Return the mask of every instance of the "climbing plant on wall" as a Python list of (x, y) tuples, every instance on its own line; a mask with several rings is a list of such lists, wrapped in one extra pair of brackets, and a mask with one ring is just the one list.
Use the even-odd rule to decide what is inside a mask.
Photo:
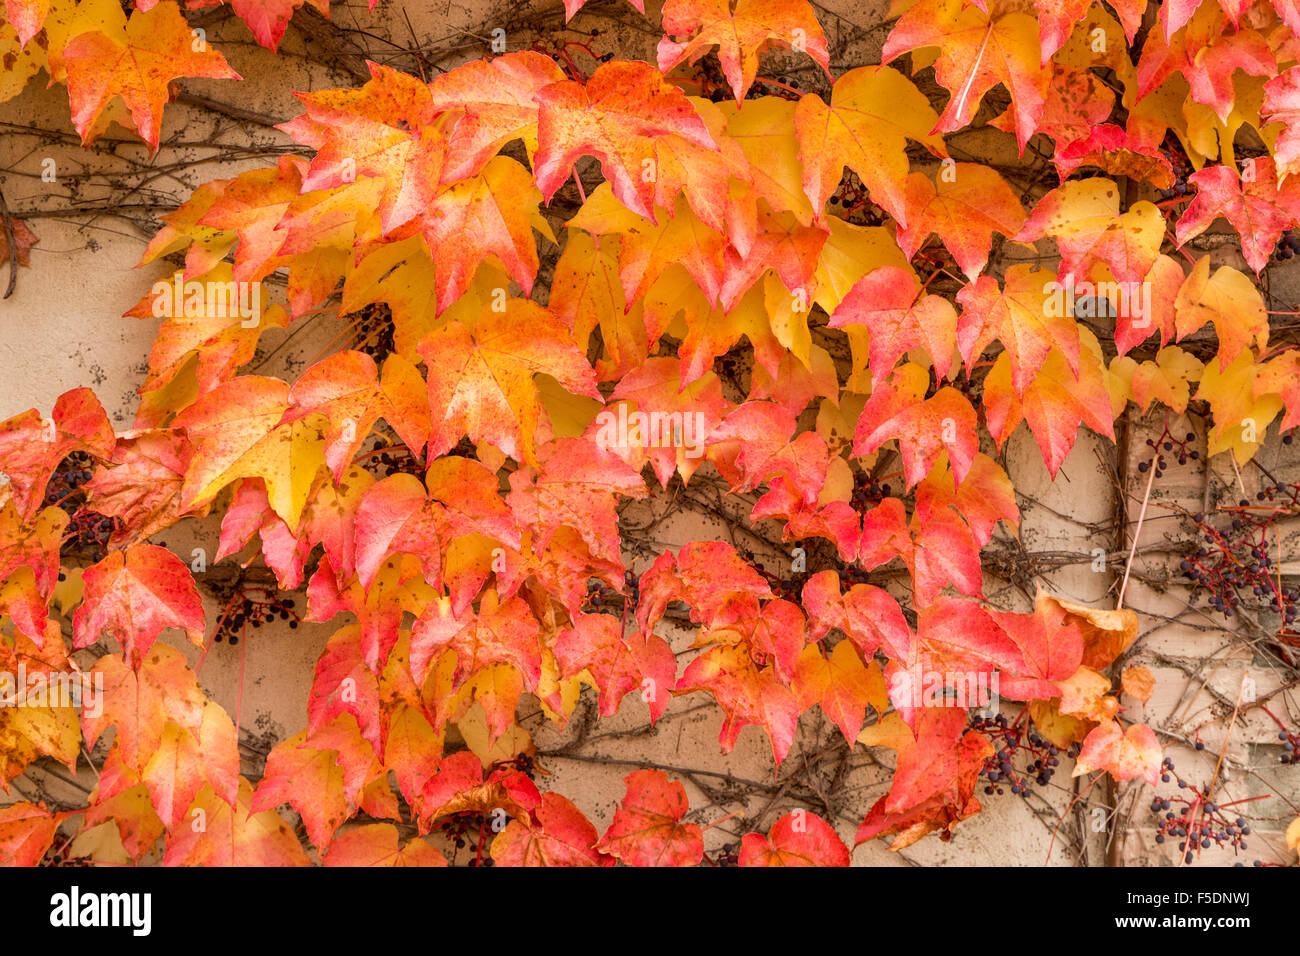
[[(897, 3), (878, 63), (834, 63), (816, 9), (805, 0), (667, 0), (656, 63), (624, 58), (581, 37), (519, 50), (493, 35), (490, 53), (429, 77), (372, 62), (364, 84), (299, 94), (301, 113), (280, 127), (296, 148), (199, 189), (164, 219), (142, 259), (175, 270), (124, 313), (159, 323), (131, 430), (117, 431), (88, 387), (0, 422), (0, 672), (48, 676), (49, 697), (13, 680), (0, 715), (0, 785), (44, 759), (74, 767), (95, 752), (97, 781), (84, 807), (57, 810), (27, 799), (0, 809), (0, 863), (49, 862), (59, 827), (113, 824), (128, 855), (173, 864), (446, 864), (445, 849), (474, 841), (476, 865), (848, 865), (850, 848), (822, 816), (798, 809), (720, 856), (707, 856), (682, 784), (657, 768), (634, 769), (612, 823), (602, 834), (566, 796), (549, 788), (518, 714), (525, 696), (560, 725), (593, 690), (604, 718), (628, 706), (658, 721), (678, 695), (705, 694), (722, 710), (721, 751), (756, 724), (780, 768), (805, 712), (818, 707), (851, 747), (892, 751), (893, 782), (860, 822), (855, 840), (946, 838), (1003, 786), (1018, 794), (1058, 773), (1157, 783), (1167, 767), (1155, 732), (1124, 714), (1119, 695), (1150, 696), (1150, 672), (1114, 666), (1138, 634), (1136, 614), (1040, 594), (1028, 613), (986, 602), (980, 551), (1020, 520), (1003, 449), (1024, 424), (1054, 477), (1085, 428), (1111, 441), (1127, 405), (1204, 415), (1208, 453), (1247, 463), (1270, 428), (1300, 425), (1300, 348), (1272, 328), (1258, 281), (1300, 215), (1300, 12), (1291, 2), (925, 0)], [(5, 0), (0, 99), (43, 77), (66, 88), (73, 128), (87, 148), (115, 121), (157, 151), (169, 103), (189, 76), (241, 82), (191, 13), (208, 0)], [(276, 620), (334, 628), (314, 670), (306, 728), (275, 746), (257, 783), (240, 774), (240, 716), (209, 699), (168, 630), (204, 649)], [(626, 516), (628, 502), (664, 500), (712, 472), (749, 511), (749, 527), (777, 527), (780, 567), (732, 537), (663, 548)], [(193, 516), (220, 516), (220, 560), (265, 566), (263, 584), (233, 588), (205, 615), (196, 565), (162, 545), (165, 531)], [(327, 311), (349, 331), (292, 381), (248, 370), (260, 342)], [(275, 52), (298, 3), (233, 0), (257, 42)], [(1192, 242), (1221, 219), (1238, 233), (1245, 269), (1213, 264)], [(39, 234), (6, 207), (1, 249), (12, 286)], [(1298, 596), (1265, 570), (1253, 581), (1282, 618), (1278, 639), (1290, 646)], [(98, 713), (53, 697), (57, 679), (103, 692)], [(763, 68), (775, 57), (817, 68), (799, 84)], [(1175, 459), (1197, 454), (1180, 433), (1160, 444)], [(990, 256), (1014, 246), (1025, 261), (994, 271)], [(302, 817), (301, 836), (275, 811), (287, 803)], [(665, 636), (670, 619), (691, 632), (676, 648)]]

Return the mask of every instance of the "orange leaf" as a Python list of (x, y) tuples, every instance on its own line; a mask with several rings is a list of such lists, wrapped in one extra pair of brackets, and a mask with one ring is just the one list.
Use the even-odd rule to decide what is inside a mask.
[(171, 80), (187, 76), (241, 79), (227, 64), (223, 56), (199, 43), (175, 3), (161, 3), (146, 12), (134, 11), (122, 32), (111, 36), (96, 31), (79, 34), (68, 43), (63, 53), (73, 122), (85, 145), (91, 143), (102, 131), (95, 123), (113, 98), (121, 96), (142, 139), (156, 152), (159, 146), (162, 113)]
[(689, 808), (685, 790), (680, 782), (670, 780), (661, 770), (638, 770), (625, 777), (626, 792), (616, 811), (612, 824), (596, 846), (597, 850), (609, 853), (629, 866), (694, 866), (700, 862), (703, 852), (702, 832), (698, 826), (681, 822)]

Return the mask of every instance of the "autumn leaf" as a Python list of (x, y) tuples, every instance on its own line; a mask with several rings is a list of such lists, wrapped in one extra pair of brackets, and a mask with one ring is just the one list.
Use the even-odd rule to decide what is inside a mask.
[(693, 866), (699, 863), (703, 854), (702, 830), (696, 825), (681, 822), (689, 809), (685, 790), (680, 782), (670, 780), (661, 770), (637, 770), (625, 777), (626, 792), (615, 812), (614, 820), (596, 846), (597, 850), (608, 853), (628, 866)]
[(82, 648), (94, 643), (106, 634), (118, 642), (135, 665), (145, 656), (161, 631), (170, 627), (183, 628), (192, 642), (201, 647), (204, 639), (204, 614), (200, 597), (188, 567), (168, 550), (149, 544), (136, 544), (123, 551), (113, 551), (102, 561), (84, 572), (85, 598), (74, 616), (74, 647)]
[(1035, 611), (1031, 614), (1001, 613), (997, 615), (998, 622), (1021, 650), (1025, 666), (1024, 672), (1030, 676), (1048, 682), (1066, 679), (1076, 672), (1083, 658), (1084, 643), (1082, 633), (1077, 624), (1056, 602), (1049, 601), (1045, 593), (1039, 592), (1035, 602)]
[(795, 667), (792, 688), (802, 710), (815, 703), (820, 705), (824, 714), (841, 729), (850, 746), (861, 731), (866, 709), (872, 695), (872, 685), (865, 665), (850, 641), (840, 641), (829, 657), (824, 656), (818, 645), (810, 644), (804, 648)]
[(246, 779), (240, 778), (237, 802), (233, 809), (217, 796), (210, 787), (204, 787), (190, 809), (190, 814), (202, 811), (203, 827), (180, 826), (168, 839), (163, 859), (164, 866), (310, 866), (300, 843), (283, 819), (274, 810), (252, 811), (253, 788)]
[(785, 759), (793, 742), (800, 711), (797, 699), (772, 664), (760, 668), (746, 648), (738, 645), (720, 644), (711, 647), (690, 662), (679, 680), (675, 692), (683, 694), (698, 690), (709, 691), (723, 709), (725, 717), (719, 736), (724, 753), (733, 750), (742, 728), (753, 723), (767, 732), (777, 766)]
[[(587, 671), (600, 693), (601, 716), (611, 716), (617, 712), (624, 697), (642, 686), (643, 672), (620, 630), (619, 621), (608, 614), (581, 614), (572, 627), (561, 632), (555, 643), (555, 653), (564, 676), (576, 676)], [(668, 684), (675, 683), (676, 669), (675, 664)], [(663, 642), (657, 635), (650, 635), (649, 640)]]
[(992, 276), (982, 276), (958, 292), (957, 299), (963, 310), (957, 324), (957, 344), (968, 370), (995, 339), (1001, 343), (1013, 373), (1013, 385), (1022, 396), (1054, 347), (1066, 359), (1072, 372), (1078, 370), (1079, 336), (1076, 322), (1053, 299), (1055, 281), (1051, 273), (1019, 263), (1008, 268), (1002, 287)]
[(296, 529), (318, 468), (324, 464), (324, 437), (321, 428), (307, 419), (281, 425), (285, 413), (289, 411), (289, 386), (280, 380), (259, 376), (242, 376), (213, 390), (175, 417), (173, 427), (183, 429), (196, 449), (182, 489), (182, 507), (187, 510), (209, 503), (221, 488), (239, 478), (261, 478), (265, 483), (271, 508), (292, 528)]
[(378, 209), (381, 231), (385, 234), (422, 214), (433, 201), (441, 181), (446, 143), (433, 121), (436, 112), (428, 85), (409, 75), (375, 63), (368, 63), (371, 79), (359, 89), (297, 93), (307, 112), (279, 127), (297, 140), (317, 151), (302, 182), (302, 191), (347, 187), (361, 178), (376, 178), (382, 186)]
[(1219, 363), (1211, 362), (1205, 366), (1195, 395), (1196, 399), (1208, 401), (1213, 417), (1213, 424), (1208, 434), (1207, 455), (1212, 455), (1231, 450), (1238, 465), (1244, 465), (1262, 444), (1269, 424), (1286, 407), (1281, 396), (1255, 386), (1264, 366), (1257, 365), (1253, 353), (1245, 349), (1225, 368), (1220, 368)]
[(831, 315), (828, 323), (832, 328), (862, 324), (870, 333), (869, 349), (871, 369), (880, 376), (894, 367), (903, 355), (915, 349), (924, 349), (940, 379), (950, 371), (957, 344), (956, 337), (957, 313), (951, 302), (942, 297), (925, 293), (915, 275), (908, 270), (888, 266), (875, 270), (855, 284)]
[(535, 529), (533, 548), (546, 550), (557, 528), (567, 525), (581, 534), (592, 555), (615, 562), (621, 561), (619, 550), (612, 546), (618, 539), (618, 498), (643, 498), (648, 494), (643, 478), (614, 453), (585, 438), (560, 438), (539, 449), (539, 471), (533, 476), (523, 469), (510, 476), (511, 491), (507, 497), (510, 508), (520, 524)]
[(1162, 760), (1161, 748), (1153, 731), (1144, 724), (1132, 724), (1125, 730), (1117, 720), (1111, 719), (1103, 722), (1090, 732), (1076, 761), (1072, 776), (1080, 776), (1096, 770), (1104, 770), (1120, 781), (1142, 776), (1151, 787), (1158, 786)]
[(593, 369), (573, 343), (559, 317), (527, 300), (508, 299), (503, 314), (485, 313), (472, 328), (454, 321), (428, 335), (418, 348), (428, 364), (429, 406), (434, 415), (428, 449), (430, 457), (443, 454), (467, 434), (474, 442), (489, 442), (521, 461), (536, 466), (535, 436), (543, 414), (533, 376), (544, 371), (571, 392), (600, 400)]
[(335, 831), (355, 809), (344, 790), (344, 774), (339, 765), (339, 754), (332, 750), (318, 750), (306, 744), (307, 732), (302, 731), (276, 745), (268, 756), (265, 773), (249, 806), (251, 814), (272, 809), (282, 803), (289, 803), (301, 814), (308, 836), (319, 849), (329, 845)]
[[(798, 52), (808, 53), (829, 75), (829, 56), (825, 39), (812, 7), (802, 0), (738, 0), (733, 5), (720, 0), (668, 0), (663, 9), (662, 24), (665, 35), (658, 44), (658, 67), (666, 74), (684, 60), (695, 64), (716, 46), (723, 73), (738, 103), (743, 101), (756, 76), (761, 53), (768, 48), (789, 48), (798, 41)], [(672, 36), (689, 37), (684, 42), (673, 41)]]
[(1164, 219), (1153, 203), (1140, 201), (1121, 214), (1119, 187), (1109, 179), (1093, 178), (1082, 180), (1072, 180), (1056, 188), (1039, 201), (1019, 232), (1012, 238), (1029, 243), (1049, 235), (1055, 239), (1061, 257), (1060, 278), (1085, 276), (1094, 262), (1103, 262), (1120, 282), (1135, 283), (1142, 281), (1155, 263), (1166, 228)]
[(1155, 682), (1154, 676), (1148, 668), (1141, 666), (1133, 666), (1125, 669), (1122, 675), (1121, 682), (1124, 692), (1134, 697), (1144, 704), (1148, 702), (1154, 690)]
[(891, 659), (909, 662), (913, 655), (913, 636), (898, 604), (887, 591), (867, 584), (854, 584), (841, 595), (838, 572), (827, 570), (811, 575), (804, 584), (801, 596), (812, 640), (820, 641), (832, 627), (843, 632), (857, 648), (865, 661), (870, 661), (878, 647), (883, 647)]
[(41, 29), (49, 12), (49, 0), (5, 0), (5, 13), (8, 23), (15, 29), (19, 42), (24, 47)]
[(337, 479), (341, 479), (378, 418), (384, 417), (413, 455), (420, 456), (430, 427), (426, 385), (417, 369), (399, 355), (390, 356), (384, 363), (382, 381), (375, 360), (361, 351), (344, 351), (329, 357), (306, 370), (289, 390), (288, 401), (293, 407), (285, 413), (282, 424), (300, 420), (310, 414), (319, 413), (327, 419), (325, 459)]
[(584, 85), (567, 79), (544, 88), (535, 95), (540, 104), (535, 179), (547, 202), (572, 171), (573, 163), (584, 154), (600, 159), (603, 176), (611, 184), (614, 196), (635, 214), (658, 223), (655, 207), (660, 183), (661, 150), (697, 146), (708, 152), (717, 146), (704, 123), (688, 99), (648, 64), (617, 60), (599, 67)]
[(81, 451), (94, 458), (107, 458), (113, 451), (115, 444), (114, 430), (103, 407), (90, 388), (77, 388), (59, 395), (49, 418), (43, 418), (35, 408), (0, 422), (0, 471), (9, 479), (5, 483), (7, 494), (22, 519), (30, 520), (42, 506), (48, 482), (60, 463), (70, 452)]
[(122, 99), (141, 138), (156, 152), (160, 143), (162, 110), (169, 96), (168, 85), (172, 80), (189, 76), (196, 77), (241, 79), (220, 54), (197, 42), (175, 3), (162, 3), (145, 12), (134, 11), (122, 31), (109, 35), (99, 31), (82, 33), (69, 42), (63, 52), (73, 122), (85, 145), (95, 140), (100, 132), (95, 123), (115, 96)]
[(1038, 25), (1032, 17), (1012, 7), (990, 13), (960, 0), (923, 0), (906, 11), (892, 29), (881, 53), (882, 61), (887, 64), (905, 51), (925, 47), (940, 47), (940, 53), (935, 65), (935, 79), (950, 92), (951, 98), (934, 131), (940, 133), (953, 132), (971, 123), (982, 97), (999, 82), (1010, 92), (1016, 137), (1022, 152), (1042, 116), (1049, 73), (1041, 69)]
[(967, 277), (973, 280), (981, 273), (987, 263), (994, 232), (1009, 237), (1017, 234), (1025, 220), (1024, 210), (1014, 190), (996, 170), (980, 164), (944, 162), (934, 180), (922, 173), (910, 173), (905, 184), (906, 224), (898, 230), (898, 243), (905, 255), (911, 260), (932, 234), (937, 234)]
[[(17, 262), (20, 266), (30, 267), (30, 251), (40, 240), (23, 219), (11, 218), (10, 225), (13, 231)], [(0, 230), (0, 266), (10, 261), (10, 250), (7, 235)]]
[(855, 455), (870, 454), (891, 438), (898, 440), (908, 488), (917, 483), (930, 471), (939, 455), (946, 451), (957, 483), (964, 479), (978, 449), (976, 432), (977, 416), (969, 401), (953, 387), (940, 388), (931, 398), (925, 398), (930, 376), (919, 366), (909, 362), (895, 370), (892, 376), (875, 390), (864, 408), (856, 428), (853, 449)]
[(116, 726), (115, 746), (120, 750), (126, 766), (140, 772), (158, 749), (167, 721), (199, 735), (207, 702), (182, 654), (165, 644), (155, 643), (136, 669), (132, 670), (118, 656), (110, 654), (100, 658), (88, 673), (103, 676), (102, 713), (94, 714), (83, 708), (81, 718), (88, 748), (92, 747), (109, 726)]
[[(329, 0), (229, 0), (232, 9), (246, 24), (260, 45), (274, 52), (278, 49), (279, 44), (295, 11), (303, 5), (308, 5), (327, 16), (329, 12)], [(369, 6), (373, 9), (375, 0), (371, 0)]]
[(831, 826), (819, 817), (799, 810), (777, 819), (766, 837), (756, 833), (746, 833), (742, 839), (739, 866), (809, 866), (846, 867), (850, 865), (850, 853)]
[(0, 809), (0, 865), (30, 867), (36, 865), (52, 842), (61, 818), (38, 805), (27, 801), (20, 801)]
[(936, 117), (925, 96), (898, 71), (882, 66), (853, 69), (835, 80), (829, 106), (815, 93), (801, 97), (795, 112), (794, 125), (800, 146), (799, 157), (803, 165), (803, 186), (814, 210), (820, 214), (841, 179), (845, 165), (857, 173), (875, 201), (906, 227), (908, 209), (902, 184), (909, 170), (905, 150), (908, 138), (924, 144), (937, 155), (947, 155), (942, 139), (932, 133)]
[(613, 859), (594, 850), (598, 837), (597, 830), (566, 797), (549, 792), (542, 795), (540, 804), (531, 816), (531, 821), (528, 825), (512, 819), (493, 840), (491, 846), (492, 861), (498, 865), (515, 867), (588, 866), (613, 865)]
[(1099, 345), (1087, 329), (1079, 327), (1079, 335), (1085, 347), (1081, 349), (1077, 375), (1072, 372), (1066, 359), (1059, 350), (1053, 349), (1021, 398), (1017, 398), (1012, 382), (1013, 372), (1006, 352), (1000, 355), (985, 380), (985, 409), (988, 426), (999, 446), (1003, 445), (1022, 420), (1028, 423), (1038, 443), (1049, 471), (1054, 476), (1072, 449), (1081, 422), (1108, 438), (1113, 435), (1113, 417), (1111, 401), (1103, 376)]
[(421, 663), (446, 648), (455, 650), (457, 658), (452, 687), (459, 687), (469, 676), (491, 664), (500, 663), (509, 664), (522, 674), (529, 689), (535, 689), (541, 676), (541, 657), (538, 622), (522, 599), (516, 595), (493, 608), (486, 600), (477, 613), (471, 611), (463, 619), (442, 613), (446, 609), (433, 602), (412, 628), (412, 668), (418, 675), (425, 674)]
[(1279, 184), (1277, 167), (1273, 159), (1266, 156), (1247, 160), (1240, 173), (1226, 165), (1209, 166), (1191, 175), (1187, 180), (1198, 188), (1196, 194), (1176, 225), (1176, 235), (1180, 246), (1204, 232), (1218, 216), (1227, 219), (1238, 232), (1246, 261), (1257, 274), (1266, 266), (1281, 234), (1293, 226), (1300, 211), (1300, 179), (1288, 178)]
[(237, 795), (239, 772), (239, 759), (234, 723), (219, 705), (209, 702), (205, 707), (197, 734), (173, 721), (167, 722), (158, 747), (140, 772), (140, 779), (145, 785), (158, 817), (170, 831), (183, 823), (186, 813), (202, 788), (206, 785), (227, 803), (233, 806)]
[[(588, 435), (601, 447), (617, 455), (638, 471), (648, 460), (661, 484), (666, 485), (676, 471), (687, 482), (704, 461), (704, 441), (724, 418), (727, 407), (720, 379), (711, 370), (683, 388), (681, 361), (675, 357), (649, 358), (637, 369), (623, 377), (609, 397), (609, 405), (588, 430)], [(628, 401), (626, 414), (616, 403)]]
[(1014, 531), (1018, 530), (1019, 511), (1011, 481), (1000, 465), (988, 456), (978, 452), (964, 480), (955, 486), (951, 468), (934, 468), (917, 487), (915, 514), (923, 525), (937, 509), (950, 507), (960, 514), (970, 528), (977, 545), (983, 547), (991, 538), (996, 524), (1001, 521)]
[(498, 261), (529, 296), (540, 264), (534, 230), (554, 242), (550, 226), (537, 210), (541, 196), (524, 166), (504, 155), (491, 158), (480, 173), (447, 186), (425, 207), (420, 221), (424, 241), (434, 264), (434, 285), (438, 312), (444, 311), (468, 289), (481, 263), (490, 257)]
[(725, 542), (689, 542), (675, 555), (670, 551), (662, 552), (640, 578), (641, 599), (636, 607), (636, 620), (642, 632), (648, 634), (672, 600), (680, 600), (690, 606), (692, 620), (712, 628), (723, 627), (757, 615), (760, 600), (773, 597), (769, 583), (743, 560), (733, 547)]
[(374, 823), (354, 827), (336, 835), (321, 861), (325, 867), (372, 867), (376, 866), (397, 867), (447, 867), (448, 863), (442, 852), (422, 837), (417, 837), (400, 846), (400, 835), (397, 827), (388, 823)]
[[(1137, 63), (1137, 95), (1145, 98), (1177, 71), (1187, 82), (1190, 100), (1209, 108), (1225, 124), (1234, 108), (1236, 95), (1233, 74), (1239, 70), (1254, 76), (1275, 75), (1277, 62), (1264, 36), (1257, 31), (1231, 29), (1214, 4), (1205, 3), (1184, 27), (1176, 31), (1152, 31)], [(1174, 4), (1175, 8), (1191, 9), (1180, 4)]]
[[(95, 687), (74, 673), (65, 685), (63, 675), (75, 668), (66, 658), (57, 623), (47, 622), (45, 639), (38, 644), (22, 633), (15, 633), (11, 649), (0, 644), (0, 748), (0, 790), (8, 791), (8, 782), (22, 774), (40, 757), (47, 757), (73, 769), (82, 745), (77, 711), (66, 699), (70, 691), (73, 703), (84, 700), (87, 706), (93, 706)], [(40, 684), (31, 686), (23, 674), (49, 674), (48, 688)], [(74, 696), (84, 690), (85, 697)], [(61, 683), (64, 689), (57, 693)]]
[(535, 51), (523, 51), (466, 63), (461, 68), (436, 75), (427, 86), (432, 108), (440, 112), (446, 139), (446, 151), (442, 166), (442, 182), (448, 183), (474, 176), (504, 144), (516, 138), (524, 140), (531, 158), (536, 152), (539, 108), (535, 98), (542, 89), (566, 78), (557, 62)]
[[(1073, 31), (1093, 5), (1092, 0), (1035, 0), (1034, 5), (1038, 13), (1040, 29), (1042, 61), (1044, 65), (1063, 47)], [(1111, 5), (1118, 15), (1126, 37), (1131, 42), (1136, 34), (1147, 6), (1147, 0), (1117, 0)]]
[(1286, 414), (1279, 427), (1280, 432), (1290, 430), (1300, 423), (1300, 350), (1288, 349), (1282, 351), (1266, 362), (1256, 367), (1256, 372), (1252, 388), (1255, 398), (1271, 394), (1281, 399), (1286, 409)]
[(1162, 190), (1170, 188), (1175, 182), (1170, 162), (1156, 147), (1147, 145), (1114, 124), (1100, 124), (1091, 128), (1086, 135), (1063, 144), (1054, 157), (1054, 162), (1062, 178), (1068, 177), (1081, 167), (1091, 166), (1101, 170), (1111, 177), (1125, 176), (1137, 180), (1144, 180)]
[(415, 805), (423, 827), (445, 816), (466, 812), (486, 813), (499, 808), (515, 819), (529, 819), (542, 802), (542, 796), (528, 777), (516, 771), (497, 769), (485, 775), (483, 766), (475, 755), (466, 750), (446, 756), (440, 763), (437, 772), (425, 785), (422, 795)]
[(1278, 136), (1272, 159), (1278, 178), (1284, 180), (1300, 170), (1300, 67), (1293, 67), (1265, 82), (1262, 116), (1272, 122), (1282, 123), (1282, 129)]

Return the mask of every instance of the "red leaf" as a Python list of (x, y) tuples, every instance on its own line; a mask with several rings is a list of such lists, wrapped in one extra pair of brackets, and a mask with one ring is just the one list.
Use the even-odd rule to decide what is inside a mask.
[(74, 616), (74, 648), (87, 647), (106, 634), (118, 642), (136, 668), (163, 629), (170, 627), (183, 628), (193, 643), (202, 647), (204, 640), (204, 615), (202, 602), (188, 567), (168, 550), (149, 544), (137, 544), (123, 552), (115, 551), (84, 572), (85, 598)]
[(1238, 232), (1246, 261), (1257, 274), (1267, 265), (1280, 236), (1294, 225), (1300, 213), (1300, 179), (1289, 177), (1280, 185), (1274, 160), (1266, 156), (1247, 160), (1240, 175), (1232, 167), (1224, 165), (1209, 166), (1191, 175), (1187, 180), (1197, 187), (1197, 193), (1177, 223), (1176, 234), (1180, 246), (1205, 231), (1218, 216), (1227, 219)]
[(661, 770), (638, 770), (625, 777), (626, 792), (616, 811), (613, 822), (595, 848), (610, 854), (628, 866), (693, 866), (699, 863), (703, 854), (702, 832), (698, 825), (681, 823), (689, 808), (685, 790), (680, 782), (670, 780)]
[(764, 866), (795, 866), (846, 867), (850, 865), (850, 853), (833, 828), (818, 816), (799, 810), (782, 817), (773, 825), (767, 837), (754, 833), (745, 834), (742, 840), (739, 863), (741, 867)]
[(515, 867), (590, 866), (612, 866), (615, 860), (594, 850), (598, 837), (596, 829), (570, 801), (561, 795), (549, 792), (542, 795), (540, 806), (534, 811), (530, 825), (514, 819), (494, 839), (491, 846), (492, 859), (497, 865)]

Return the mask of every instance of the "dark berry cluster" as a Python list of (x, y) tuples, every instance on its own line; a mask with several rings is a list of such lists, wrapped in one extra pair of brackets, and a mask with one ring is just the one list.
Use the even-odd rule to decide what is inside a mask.
[(855, 474), (853, 487), (850, 499), (850, 505), (856, 512), (863, 513), (871, 510), (881, 503), (884, 499), (891, 496), (892, 491), (890, 483), (880, 483), (862, 474)]
[(396, 474), (409, 474), (422, 478), (425, 470), (421, 461), (406, 446), (398, 444), (378, 449), (358, 457), (359, 461), (379, 478), (389, 477)]
[(1295, 230), (1288, 230), (1284, 232), (1275, 249), (1273, 255), (1276, 260), (1283, 261), (1290, 259), (1300, 252), (1300, 237)]
[(494, 863), (487, 851), (495, 834), (488, 826), (488, 814), (476, 811), (465, 811), (445, 818), (437, 825), (453, 848), (452, 863), (456, 864), (456, 858), (461, 850), (468, 850), (472, 855), (465, 865), (472, 867), (492, 867)]
[(739, 867), (739, 861), (740, 843), (732, 842), (722, 846), (716, 854), (708, 859), (711, 864), (716, 867)]
[[(1233, 804), (1218, 804), (1204, 791), (1177, 773), (1172, 758), (1166, 757), (1162, 764), (1161, 782), (1166, 783), (1176, 782), (1178, 792), (1169, 797), (1155, 796), (1149, 806), (1150, 811), (1158, 816), (1158, 827), (1155, 841), (1161, 845), (1171, 838), (1179, 840), (1178, 847), (1185, 863), (1192, 864), (1198, 851), (1227, 846), (1239, 852), (1247, 849), (1247, 837), (1251, 835), (1251, 828), (1244, 818), (1228, 811)], [(1198, 742), (1198, 750), (1204, 746)]]
[(995, 753), (987, 759), (980, 773), (988, 780), (983, 792), (988, 795), (1004, 795), (1006, 785), (1014, 795), (1028, 797), (1032, 783), (1040, 787), (1049, 785), (1059, 768), (1062, 756), (1076, 757), (1080, 747), (1076, 742), (1064, 751), (1027, 728), (1023, 712), (1013, 721), (1008, 721), (1005, 715), (999, 714), (991, 718), (975, 718), (970, 727), (988, 737), (995, 748)]
[(393, 320), (391, 310), (387, 303), (378, 302), (366, 305), (360, 312), (351, 317), (356, 326), (356, 348), (369, 355), (378, 363), (382, 363), (395, 349)]
[(597, 578), (589, 578), (587, 584), (587, 593), (581, 609), (587, 612), (608, 614), (619, 617), (632, 613), (639, 602), (640, 594), (638, 576), (630, 570), (626, 570), (624, 578), (624, 588), (621, 594), (602, 580)]
[(1290, 730), (1268, 707), (1261, 704), (1261, 708), (1279, 727), (1277, 738), (1281, 745), (1283, 752), (1280, 758), (1281, 764), (1300, 766), (1300, 733)]
[(47, 483), (45, 494), (45, 506), (59, 506), (70, 518), (63, 540), (62, 553), (83, 555), (93, 562), (101, 561), (107, 552), (109, 538), (122, 527), (120, 520), (86, 509), (83, 505), (85, 498), (84, 485), (91, 480), (94, 461), (86, 452), (74, 451), (64, 457)]
[(1276, 564), (1268, 552), (1275, 542), (1270, 540), (1270, 531), (1279, 515), (1292, 514), (1300, 497), (1300, 485), (1275, 484), (1257, 492), (1255, 503), (1242, 497), (1235, 507), (1222, 507), (1213, 515), (1198, 513), (1191, 515), (1198, 529), (1199, 546), (1180, 561), (1180, 570), (1193, 584), (1193, 593), (1206, 592), (1208, 605), (1231, 619), (1240, 606), (1269, 609), (1283, 618), (1283, 636), (1291, 634), (1290, 627), (1300, 613), (1300, 590), (1281, 585)]
[[(1157, 439), (1147, 439), (1146, 444), (1154, 453), (1155, 478), (1162, 477), (1169, 464), (1165, 456), (1166, 451), (1176, 459), (1179, 465), (1186, 465), (1190, 461), (1199, 459), (1199, 451), (1188, 447), (1197, 439), (1193, 432), (1188, 432), (1180, 439), (1173, 436), (1167, 426)], [(1138, 471), (1144, 475), (1148, 472), (1153, 462), (1144, 460), (1138, 464)]]
[(71, 516), (77, 510), (78, 504), (73, 500), (83, 495), (82, 486), (91, 480), (94, 461), (86, 452), (74, 451), (64, 457), (47, 483), (44, 502), (46, 506), (57, 505)]
[(277, 620), (287, 622), (290, 629), (298, 628), (300, 618), (294, 610), (294, 600), (290, 598), (279, 598), (272, 589), (254, 585), (243, 585), (232, 594), (222, 611), (213, 640), (218, 643), (226, 642), (231, 646), (237, 646), (247, 627), (258, 629), (263, 625)]
[(855, 173), (846, 172), (839, 185), (828, 201), (831, 209), (837, 211), (842, 219), (855, 225), (864, 226), (879, 226), (885, 221), (887, 214), (869, 198), (868, 191)]
[(983, 379), (975, 380), (969, 373), (956, 376), (955, 380), (942, 382), (942, 384), (956, 389), (976, 407), (980, 407), (983, 401)]
[(1283, 764), (1294, 765), (1300, 765), (1300, 736), (1286, 730), (1278, 731), (1278, 738), (1282, 743), (1283, 754), (1280, 759)]
[(531, 779), (535, 779), (537, 770), (534, 758), (527, 754), (520, 754), (509, 762), (509, 766)]
[(37, 864), (40, 867), (88, 867), (94, 864), (89, 858), (70, 856), (71, 838), (60, 841), (49, 848)]
[(587, 584), (587, 596), (580, 609), (587, 613), (609, 614), (619, 618), (623, 612), (624, 602), (614, 589), (600, 579), (594, 578), (589, 578)]
[(1162, 201), (1177, 200), (1183, 200), (1190, 196), (1193, 191), (1188, 179), (1193, 171), (1190, 163), (1180, 145), (1171, 133), (1167, 138), (1165, 144), (1165, 150), (1173, 170), (1174, 182), (1170, 187), (1160, 191), (1159, 196)]

